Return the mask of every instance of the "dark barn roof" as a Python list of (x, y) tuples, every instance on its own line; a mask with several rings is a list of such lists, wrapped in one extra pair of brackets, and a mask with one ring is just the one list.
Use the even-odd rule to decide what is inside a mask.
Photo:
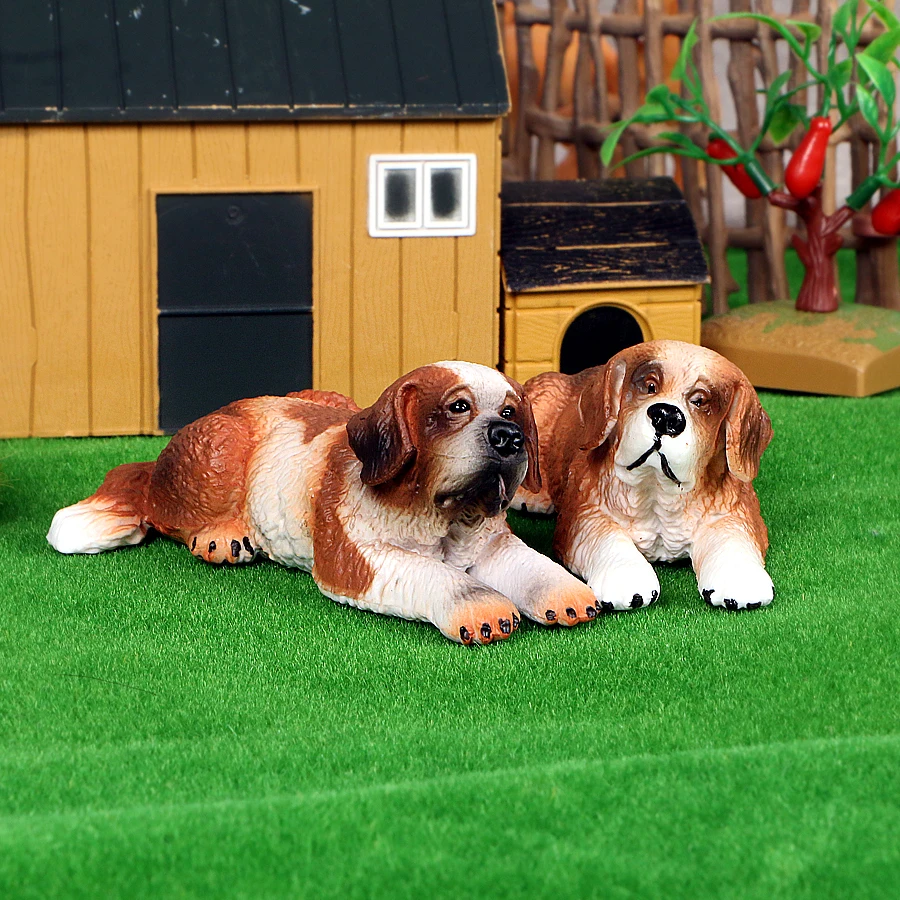
[(669, 177), (638, 180), (613, 179), (594, 181), (504, 183), (501, 195), (501, 254), (507, 289), (513, 293), (613, 284), (695, 284), (709, 281), (706, 261), (690, 211), (676, 184)]
[(417, 117), (497, 117), (508, 110), (508, 96), (493, 0), (0, 0), (0, 122), (204, 120)]

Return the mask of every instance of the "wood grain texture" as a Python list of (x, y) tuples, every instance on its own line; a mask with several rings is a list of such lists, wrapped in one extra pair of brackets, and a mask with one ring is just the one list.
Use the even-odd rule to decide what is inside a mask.
[(81, 126), (35, 126), (28, 130), (27, 225), (38, 347), (34, 379), (33, 435), (87, 435), (90, 430), (90, 407), (88, 386), (90, 379), (90, 298), (88, 274), (88, 200), (86, 188), (86, 154), (85, 129)]
[(458, 317), (457, 341), (454, 355), (458, 358), (490, 366), (497, 365), (499, 349), (499, 315), (497, 310), (500, 296), (499, 263), (498, 259), (500, 232), (498, 196), (502, 165), (499, 122), (479, 123), (459, 122), (458, 127), (458, 151), (464, 153), (475, 153), (478, 161), (476, 215), (476, 235), (457, 238), (456, 306)]
[(142, 382), (141, 353), (142, 331), (141, 298), (139, 126), (94, 126), (87, 131), (90, 232), (91, 433), (98, 435), (134, 434), (141, 432)]
[(247, 176), (251, 184), (260, 186), (267, 185), (286, 186), (300, 181), (298, 146), (298, 129), (294, 123), (256, 123), (247, 126)]
[(195, 174), (198, 184), (214, 186), (227, 186), (232, 187), (246, 182), (248, 169), (247, 160), (248, 124), (192, 124), (195, 164)]
[(313, 205), (313, 263), (314, 351), (313, 374), (315, 389), (334, 390), (352, 396), (354, 392), (352, 347), (354, 339), (353, 302), (354, 280), (354, 215), (364, 215), (366, 199), (355, 199), (358, 191), (354, 178), (353, 125), (324, 123), (297, 126), (301, 181), (315, 190)]
[(701, 303), (698, 301), (694, 303), (679, 302), (675, 303), (658, 302), (642, 305), (639, 309), (648, 323), (652, 333), (648, 338), (653, 340), (662, 339), (683, 341), (697, 344), (700, 340)]
[(402, 149), (402, 127), (399, 123), (356, 124), (353, 166), (353, 251), (352, 272), (353, 326), (352, 342), (353, 382), (352, 396), (360, 406), (370, 405), (386, 387), (402, 374), (400, 263), (400, 238), (373, 238), (369, 236), (365, 211), (368, 194), (368, 160), (372, 153), (400, 153)]
[(140, 127), (141, 196), (141, 253), (142, 267), (141, 312), (143, 323), (142, 358), (142, 431), (150, 434), (158, 431), (159, 389), (158, 384), (158, 358), (156, 228), (155, 192), (176, 192), (192, 188), (194, 175), (192, 129), (183, 125), (146, 125)]
[(515, 314), (515, 332), (516, 336), (515, 359), (517, 363), (550, 360), (557, 354), (564, 324), (575, 311), (575, 307), (557, 307), (559, 308), (518, 310)]
[(0, 292), (0, 319), (3, 323), (2, 349), (0, 353), (0, 394), (5, 400), (0, 406), (0, 437), (22, 437), (31, 435), (32, 378), (37, 349), (29, 274), (26, 232), (26, 129), (23, 125), (0, 129), (0, 260), (3, 266), (3, 288)]
[[(401, 281), (401, 374), (422, 365), (454, 357), (456, 353), (459, 322), (456, 308), (457, 288), (457, 243), (464, 238), (440, 237), (412, 237), (400, 239)], [(456, 123), (404, 123), (403, 128), (403, 154), (417, 154), (443, 152), (454, 153), (457, 149)]]

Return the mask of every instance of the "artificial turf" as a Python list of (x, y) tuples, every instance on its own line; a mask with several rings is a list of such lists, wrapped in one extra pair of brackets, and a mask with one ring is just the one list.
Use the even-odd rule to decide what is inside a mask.
[[(704, 606), (689, 567), (661, 567), (662, 599), (651, 609), (609, 616), (571, 630), (530, 625), (501, 645), (469, 649), (447, 642), (434, 628), (340, 607), (319, 594), (309, 576), (264, 562), (241, 568), (212, 568), (166, 540), (95, 557), (63, 557), (43, 538), (54, 510), (91, 493), (109, 467), (156, 456), (163, 438), (19, 440), (0, 444), (0, 897), (542, 897), (894, 897), (900, 882), (900, 736), (898, 658), (900, 647), (900, 391), (862, 400), (762, 394), (776, 431), (756, 482), (772, 543), (768, 563), (778, 594), (770, 608), (736, 615)], [(513, 527), (540, 550), (549, 548), (551, 522), (512, 516)]]

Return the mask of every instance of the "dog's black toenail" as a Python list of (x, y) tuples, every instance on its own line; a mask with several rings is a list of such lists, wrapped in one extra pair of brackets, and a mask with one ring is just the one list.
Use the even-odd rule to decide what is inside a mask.
[(557, 616), (556, 612), (552, 609), (548, 609), (545, 614), (546, 619), (551, 622), (556, 620)]
[(237, 558), (240, 554), (241, 548), (241, 544), (236, 540), (231, 540), (231, 553), (233, 557)]
[(191, 547), (191, 551), (194, 551), (196, 547), (197, 541), (197, 537), (195, 536), (192, 541)]
[(509, 619), (499, 618), (499, 626), (502, 633), (507, 635), (511, 633), (511, 623)]
[(492, 631), (489, 623), (483, 623), (480, 630), (481, 635), (483, 639), (488, 640), (491, 638)]
[(630, 603), (630, 607), (634, 609), (639, 608), (643, 606), (644, 602), (642, 595), (635, 593)]
[(731, 611), (735, 611), (739, 608), (737, 603), (734, 599), (728, 598), (724, 600), (725, 608)]
[(465, 626), (461, 626), (459, 630), (460, 635), (461, 639), (464, 643), (468, 643), (471, 639), (471, 634)]
[(754, 610), (758, 609), (762, 606), (762, 602), (751, 603), (747, 604), (746, 609), (750, 610)]
[(520, 624), (519, 618), (514, 614), (512, 618), (512, 627), (513, 631), (517, 630)]
[(615, 608), (612, 602), (606, 601), (600, 601), (600, 606), (603, 612), (614, 612)]
[(248, 536), (244, 536), (243, 541), (243, 545), (247, 552), (252, 554), (254, 552)]
[(571, 618), (576, 618), (577, 614), (574, 608), (569, 607), (566, 610), (567, 615)]
[(588, 605), (586, 608), (586, 614), (589, 619), (592, 619), (596, 617), (597, 613), (596, 609), (592, 606)]
[(651, 604), (655, 602), (658, 598), (659, 597), (659, 593), (657, 590), (653, 590), (651, 594), (650, 603)]
[(212, 540), (209, 544), (208, 551), (209, 552), (211, 553), (215, 551), (216, 547), (216, 542)]
[(709, 589), (701, 591), (704, 600), (708, 605), (712, 606), (713, 604), (711, 599), (714, 589)]

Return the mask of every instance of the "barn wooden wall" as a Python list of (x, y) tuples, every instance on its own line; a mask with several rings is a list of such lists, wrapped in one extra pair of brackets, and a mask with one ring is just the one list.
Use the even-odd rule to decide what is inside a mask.
[[(76, 125), (4, 126), (0, 131), (0, 431), (0, 436), (154, 433), (157, 421), (155, 193), (213, 190), (311, 190), (314, 195), (314, 375), (316, 387), (349, 393), (365, 406), (390, 382), (415, 366), (442, 358), (462, 358), (493, 365), (498, 359), (499, 123), (477, 122)], [(367, 163), (370, 153), (459, 151), (478, 154), (478, 232), (473, 237), (374, 239), (367, 234)]]

